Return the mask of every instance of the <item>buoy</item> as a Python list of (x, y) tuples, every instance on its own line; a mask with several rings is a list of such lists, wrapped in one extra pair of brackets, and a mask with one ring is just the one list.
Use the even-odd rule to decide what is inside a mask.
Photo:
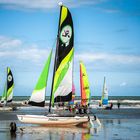
[(17, 129), (16, 123), (15, 122), (11, 122), (10, 125), (10, 131), (11, 133), (15, 133)]

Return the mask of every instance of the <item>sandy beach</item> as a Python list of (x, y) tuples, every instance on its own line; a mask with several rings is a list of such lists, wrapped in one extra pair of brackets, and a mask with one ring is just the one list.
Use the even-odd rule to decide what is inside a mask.
[[(101, 108), (99, 108), (98, 104), (99, 100), (93, 100), (91, 101), (90, 110), (90, 116), (96, 115), (99, 119), (101, 123), (101, 126), (94, 125), (93, 127), (88, 126), (86, 127), (79, 126), (69, 127), (44, 127), (37, 125), (30, 124), (26, 124), (19, 122), (17, 118), (17, 114), (20, 115), (46, 115), (48, 112), (48, 99), (46, 102), (46, 106), (42, 108), (42, 107), (27, 106), (23, 105), (23, 101), (19, 100), (13, 102), (11, 106), (9, 104), (9, 107), (17, 107), (17, 110), (14, 111), (1, 108), (0, 113), (0, 138), (3, 140), (29, 140), (27, 139), (34, 140), (102, 140), (100, 139), (107, 140), (139, 140), (140, 120), (140, 100), (121, 100), (121, 105), (119, 110), (117, 107), (117, 101), (119, 100), (111, 100), (109, 101), (113, 103), (113, 109), (111, 110), (105, 110)], [(9, 126), (11, 122), (15, 122), (17, 126), (17, 130), (16, 133), (11, 135)], [(76, 100), (76, 102), (80, 102), (80, 100)]]
[[(42, 127), (38, 125), (26, 124), (20, 123), (17, 119), (16, 115), (19, 114), (32, 114), (41, 115), (46, 113), (48, 109), (33, 108), (29, 108), (23, 109), (23, 108), (16, 111), (10, 111), (0, 112), (0, 137), (4, 140), (12, 140), (10, 139), (21, 140), (29, 139), (32, 140), (56, 140), (54, 139), (60, 140), (64, 139), (73, 140), (80, 140), (78, 139), (85, 140), (89, 140), (91, 139), (98, 140), (102, 139), (107, 140), (117, 140), (115, 139), (124, 140), (139, 140), (140, 120), (140, 109), (135, 108), (127, 109), (122, 108), (120, 109), (104, 110), (92, 109), (93, 114), (90, 115), (97, 114), (95, 115), (99, 118), (101, 122), (101, 126), (96, 126), (92, 128), (88, 127), (58, 127)], [(11, 135), (9, 130), (9, 126), (11, 122), (16, 122), (17, 126), (17, 131), (15, 135)]]

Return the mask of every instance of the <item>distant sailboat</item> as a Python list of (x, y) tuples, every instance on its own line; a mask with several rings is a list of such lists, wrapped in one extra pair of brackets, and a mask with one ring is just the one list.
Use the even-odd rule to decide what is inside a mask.
[(106, 78), (104, 77), (103, 90), (102, 92), (101, 103), (102, 106), (107, 106), (108, 104), (108, 92), (106, 84)]
[(13, 75), (9, 67), (7, 67), (7, 76), (5, 85), (3, 95), (2, 93), (1, 103), (5, 103), (6, 104), (12, 102), (13, 96), (14, 82)]
[(86, 68), (83, 62), (81, 60), (80, 63), (80, 81), (81, 95), (81, 105), (85, 106), (88, 105), (89, 105), (90, 101), (90, 92), (89, 85), (88, 76), (86, 70)]
[[(49, 113), (47, 116), (39, 115), (17, 115), (19, 120), (22, 122), (29, 123), (45, 125), (52, 125), (56, 126), (57, 125), (61, 126), (66, 125), (77, 125), (83, 123), (85, 123), (89, 121), (89, 117), (87, 116), (68, 116), (56, 114), (50, 114), (51, 110), (51, 108), (54, 104), (56, 102), (68, 102), (72, 100), (72, 94), (73, 74), (73, 66), (74, 46), (74, 34), (72, 17), (70, 12), (68, 8), (62, 5), (61, 4), (60, 11), (59, 26), (58, 31), (56, 48), (55, 59), (53, 75), (52, 82), (51, 94), (49, 108)], [(34, 90), (30, 99), (29, 104), (42, 106), (44, 105), (45, 89), (48, 75), (48, 71), (51, 57), (51, 53), (50, 56), (37, 84), (35, 90)]]

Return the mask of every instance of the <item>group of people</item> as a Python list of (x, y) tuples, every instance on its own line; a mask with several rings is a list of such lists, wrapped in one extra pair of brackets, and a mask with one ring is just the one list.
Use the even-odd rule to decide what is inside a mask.
[[(105, 107), (105, 109), (110, 109), (110, 111), (113, 107), (113, 103), (111, 101), (110, 105)], [(120, 105), (121, 105), (119, 101), (118, 100), (117, 105), (118, 109), (120, 109)], [(101, 102), (99, 102), (99, 107), (101, 107)]]
[(107, 109), (111, 110), (113, 107), (113, 103), (110, 103), (110, 106), (107, 106), (105, 109), (109, 110)]
[(77, 104), (74, 106), (69, 106), (71, 105), (68, 106), (68, 110), (73, 113), (80, 114), (88, 114), (89, 113), (88, 106), (89, 105), (83, 105)]

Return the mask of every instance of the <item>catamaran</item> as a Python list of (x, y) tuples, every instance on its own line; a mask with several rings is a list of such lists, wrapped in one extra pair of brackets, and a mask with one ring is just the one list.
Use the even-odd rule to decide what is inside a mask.
[[(56, 48), (55, 57), (54, 68), (52, 82), (51, 94), (50, 98), (49, 109), (49, 113), (47, 116), (39, 115), (17, 115), (18, 119), (22, 122), (27, 123), (45, 125), (56, 125), (62, 126), (65, 125), (77, 125), (82, 123), (86, 123), (90, 120), (89, 116), (78, 116), (72, 115), (66, 116), (58, 114), (51, 114), (51, 109), (55, 102), (67, 102), (71, 101), (72, 97), (72, 93), (73, 75), (73, 66), (74, 46), (74, 34), (72, 17), (70, 12), (68, 8), (62, 5), (60, 7), (60, 15), (59, 22)], [(29, 101), (30, 106), (31, 105), (40, 106), (44, 106), (45, 102), (45, 94), (47, 81), (52, 51), (49, 56), (45, 66), (36, 86)]]
[[(6, 82), (4, 87), (4, 91), (2, 95), (1, 102), (2, 105), (4, 105), (4, 107), (6, 107), (8, 103), (11, 103), (13, 98), (14, 81), (13, 76), (13, 75), (9, 67), (7, 67), (7, 75)], [(7, 107), (7, 111), (8, 110), (9, 110), (13, 109), (9, 107), (10, 108)], [(3, 108), (5, 109), (6, 109), (6, 108)]]

